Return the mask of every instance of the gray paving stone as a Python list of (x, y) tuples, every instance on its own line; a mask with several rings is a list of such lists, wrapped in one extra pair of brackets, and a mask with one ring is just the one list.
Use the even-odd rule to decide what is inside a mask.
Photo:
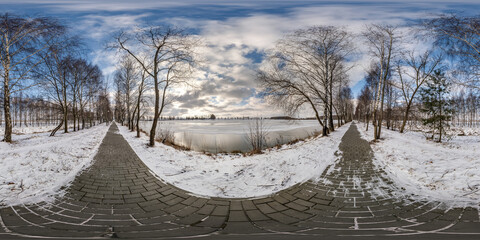
[(228, 217), (228, 221), (231, 222), (247, 222), (250, 220), (247, 217), (247, 216), (244, 211), (230, 211)]
[(260, 221), (269, 220), (271, 219), (264, 214), (258, 210), (247, 210), (246, 213), (248, 217), (251, 221)]
[(205, 220), (195, 225), (196, 226), (203, 227), (220, 228), (224, 226), (226, 221), (226, 216), (208, 216)]
[(269, 233), (266, 231), (258, 228), (253, 225), (252, 223), (248, 222), (231, 222), (229, 221), (225, 228), (221, 230), (221, 234), (244, 234), (248, 232), (249, 234), (262, 233)]
[(211, 214), (211, 215), (216, 216), (227, 216), (229, 211), (229, 207), (227, 206), (216, 206), (212, 213)]
[(460, 221), (473, 221), (478, 222), (479, 220), (479, 214), (478, 209), (470, 208), (466, 208), (462, 214)]

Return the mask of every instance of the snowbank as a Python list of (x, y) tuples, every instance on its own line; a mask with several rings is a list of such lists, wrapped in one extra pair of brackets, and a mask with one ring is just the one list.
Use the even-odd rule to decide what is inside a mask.
[(30, 134), (22, 135), (13, 135), (14, 144), (8, 144), (0, 141), (0, 205), (15, 205), (25, 203), (32, 203), (44, 201), (51, 201), (54, 195), (61, 194), (60, 188), (66, 185), (74, 179), (78, 172), (90, 165), (97, 150), (108, 129), (108, 126), (102, 125), (88, 129), (66, 134), (62, 133), (57, 133), (56, 137), (49, 137), (49, 133)]
[(213, 197), (242, 198), (251, 198), (269, 195), (299, 183), (312, 179), (318, 178), (327, 166), (333, 163), (337, 158), (334, 154), (338, 149), (340, 141), (350, 124), (336, 130), (328, 137), (320, 137), (310, 140), (302, 141), (292, 145), (285, 145), (278, 149), (267, 150), (262, 154), (244, 157), (240, 155), (224, 155), (208, 156), (199, 152), (181, 151), (158, 143), (153, 148), (146, 145), (148, 137), (142, 134), (142, 138), (136, 138), (134, 132), (129, 132), (126, 127), (120, 127), (120, 132), (147, 166), (163, 180), (175, 186), (197, 195)]
[[(403, 194), (413, 195), (418, 198), (426, 197), (432, 200), (441, 201), (452, 207), (461, 207), (466, 206), (479, 207), (480, 199), (480, 136), (457, 136), (444, 143), (438, 143), (426, 140), (422, 132), (407, 132), (403, 134), (382, 128), (382, 140), (372, 145), (375, 156), (374, 163), (380, 167), (384, 167), (390, 178), (397, 182), (394, 190)], [(370, 141), (374, 138), (372, 131), (366, 132), (363, 123), (358, 126), (364, 138)]]

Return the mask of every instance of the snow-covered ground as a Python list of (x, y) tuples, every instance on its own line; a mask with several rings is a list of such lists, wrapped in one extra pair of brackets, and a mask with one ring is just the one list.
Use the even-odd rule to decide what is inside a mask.
[[(43, 124), (39, 126), (37, 125), (32, 125), (24, 126), (26, 125), (20, 126), (13, 126), (12, 131), (14, 136), (15, 135), (19, 135), (32, 134), (39, 133), (50, 132), (59, 124)], [(5, 126), (1, 124), (0, 129), (0, 138), (2, 138), (3, 140), (3, 136), (5, 131)], [(73, 126), (69, 125), (69, 131), (73, 131)], [(58, 130), (58, 132), (62, 132), (64, 130), (64, 126)]]
[[(407, 132), (403, 134), (382, 128), (382, 140), (372, 145), (375, 156), (374, 162), (377, 166), (385, 169), (389, 176), (396, 184), (395, 190), (400, 194), (408, 194), (419, 198), (426, 197), (430, 199), (444, 202), (450, 206), (465, 206), (480, 207), (480, 136), (455, 136), (449, 141), (438, 143), (427, 140), (422, 132)], [(363, 124), (358, 124), (359, 129), (365, 139), (373, 140), (372, 127), (367, 133)]]
[(59, 132), (55, 137), (50, 137), (48, 132), (42, 133), (19, 135), (12, 135), (14, 143), (10, 144), (0, 141), (0, 205), (15, 205), (25, 203), (30, 203), (53, 200), (54, 195), (63, 194), (60, 188), (69, 184), (80, 171), (91, 165), (94, 156), (109, 127), (103, 124), (87, 129), (66, 134)]
[[(452, 135), (459, 136), (457, 135), (464, 136), (470, 136), (474, 135), (476, 136), (480, 136), (480, 125), (476, 123), (474, 126), (466, 126), (458, 125), (450, 123), (451, 124), (450, 128), (446, 129), (447, 134), (450, 135), (454, 136)], [(428, 131), (424, 125), (420, 122), (419, 122), (412, 124), (408, 124), (405, 129), (407, 130), (414, 131)], [(399, 126), (400, 123), (396, 124)]]
[(310, 140), (302, 141), (292, 145), (284, 145), (279, 149), (268, 149), (262, 154), (250, 156), (220, 154), (211, 156), (191, 151), (181, 151), (159, 143), (153, 148), (146, 145), (148, 138), (143, 133), (140, 138), (136, 138), (134, 132), (129, 132), (126, 127), (120, 127), (120, 132), (129, 143), (140, 158), (145, 162), (147, 166), (163, 180), (180, 188), (197, 195), (215, 197), (244, 198), (251, 198), (269, 195), (299, 183), (318, 178), (327, 166), (333, 163), (337, 160), (335, 153), (342, 138), (350, 123), (334, 131), (329, 137), (318, 137)]
[[(21, 127), (19, 126), (14, 126), (12, 129), (13, 134), (23, 135), (24, 134), (40, 133), (47, 132), (52, 130), (57, 126), (55, 125), (43, 125), (39, 126), (30, 126), (26, 127), (26, 126)], [(6, 127), (3, 125), (1, 126), (0, 127), (0, 135), (4, 136), (3, 135), (5, 131), (4, 128)]]
[(456, 135), (473, 136), (480, 136), (480, 127), (458, 127), (454, 126), (447, 130), (447, 133), (451, 135)]

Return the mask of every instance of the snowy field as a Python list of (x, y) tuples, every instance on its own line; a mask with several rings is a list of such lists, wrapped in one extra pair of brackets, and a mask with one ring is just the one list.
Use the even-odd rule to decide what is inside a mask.
[(91, 128), (66, 134), (59, 131), (55, 137), (50, 137), (48, 132), (42, 133), (18, 135), (12, 135), (14, 143), (10, 144), (0, 141), (0, 205), (15, 205), (25, 203), (30, 203), (53, 200), (53, 196), (64, 193), (59, 189), (69, 184), (80, 171), (91, 165), (94, 156), (109, 127), (103, 124)]
[[(20, 127), (19, 125), (12, 128), (13, 135), (21, 135), (30, 134), (41, 133), (50, 132), (59, 124), (43, 124), (39, 126), (35, 125), (30, 125), (26, 126), (24, 125)], [(4, 139), (3, 138), (3, 135), (5, 131), (5, 126), (1, 124), (0, 129), (0, 138)], [(58, 130), (58, 133), (62, 132), (65, 128), (63, 127)], [(69, 131), (73, 131), (73, 126), (69, 125)]]
[[(480, 199), (480, 136), (454, 136), (449, 142), (439, 143), (426, 140), (424, 134), (420, 132), (407, 132), (401, 135), (399, 132), (382, 129), (382, 140), (372, 145), (375, 155), (374, 161), (377, 166), (384, 167), (390, 178), (392, 178), (398, 187), (395, 191), (399, 194), (414, 195), (419, 198), (423, 197), (444, 202), (450, 206), (466, 206), (479, 207)], [(373, 140), (372, 127), (367, 133), (363, 124), (358, 124), (359, 129), (366, 140)]]
[[(227, 152), (248, 152), (252, 149), (248, 142), (247, 134), (249, 131), (249, 125), (253, 120), (171, 120), (158, 122), (156, 134), (159, 136), (166, 131), (171, 132), (174, 136), (174, 143), (192, 150), (202, 152), (218, 153)], [(317, 120), (299, 120), (295, 121), (283, 120), (274, 120), (264, 119), (265, 130), (268, 133), (266, 137), (266, 143), (268, 147), (286, 143), (299, 139), (305, 139), (322, 130)], [(140, 128), (146, 132), (150, 131), (152, 121), (141, 121)]]
[(454, 126), (450, 128), (447, 133), (451, 135), (456, 135), (473, 136), (480, 136), (480, 127), (456, 127)]
[[(450, 123), (451, 127), (448, 129), (446, 131), (448, 135), (463, 136), (480, 136), (480, 124), (478, 123), (473, 124), (473, 126), (464, 126)], [(420, 122), (416, 122), (418, 123), (411, 124), (411, 123), (406, 126), (405, 130), (408, 131), (426, 131), (426, 130), (425, 126)], [(397, 125), (398, 126), (402, 123), (398, 122)]]
[[(30, 126), (26, 127), (24, 126), (22, 127), (18, 126), (14, 126), (12, 129), (13, 134), (21, 135), (26, 134), (39, 133), (48, 132), (52, 130), (57, 126), (55, 125), (43, 125), (39, 126)], [(0, 135), (4, 136), (3, 135), (5, 131), (5, 126), (3, 125), (1, 126), (0, 127)]]
[(327, 166), (333, 163), (337, 160), (335, 153), (342, 138), (350, 123), (334, 131), (329, 137), (319, 137), (289, 145), (284, 145), (279, 149), (268, 149), (262, 154), (244, 157), (239, 154), (221, 154), (210, 156), (201, 153), (189, 151), (181, 151), (165, 145), (157, 143), (154, 148), (147, 147), (148, 137), (142, 133), (141, 138), (136, 138), (134, 132), (129, 132), (126, 127), (119, 127), (121, 133), (141, 159), (145, 162), (147, 166), (163, 180), (175, 186), (200, 196), (239, 198), (251, 198), (269, 195), (299, 183), (318, 178)]

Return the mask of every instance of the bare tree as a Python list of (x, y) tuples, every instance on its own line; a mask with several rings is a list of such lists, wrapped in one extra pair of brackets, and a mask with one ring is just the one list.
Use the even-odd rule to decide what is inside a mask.
[(94, 112), (95, 104), (92, 103), (96, 98), (101, 89), (102, 81), (102, 73), (98, 66), (89, 63), (86, 59), (72, 56), (81, 55), (81, 43), (80, 38), (66, 34), (56, 38), (46, 52), (38, 55), (42, 58), (42, 62), (35, 70), (35, 78), (40, 79), (45, 82), (42, 86), (50, 99), (52, 99), (60, 111), (63, 119), (51, 133), (51, 137), (55, 135), (57, 131), (63, 127), (65, 132), (69, 131), (69, 119), (73, 120), (73, 127), (74, 131), (84, 129), (87, 116), (91, 126), (94, 119)]
[(368, 131), (369, 121), (370, 120), (372, 95), (370, 88), (366, 83), (362, 89), (360, 94), (358, 97), (358, 103), (356, 112), (357, 118), (358, 121), (364, 120), (366, 124), (366, 131)]
[(78, 92), (79, 99), (80, 115), (82, 123), (82, 129), (84, 129), (87, 116), (86, 115), (86, 109), (87, 105), (94, 97), (99, 91), (100, 87), (102, 83), (102, 73), (99, 67), (96, 65), (88, 64), (82, 64), (83, 68), (82, 75), (82, 83), (79, 89), (79, 94)]
[(51, 18), (28, 18), (6, 14), (0, 15), (0, 59), (2, 70), (0, 71), (3, 83), (3, 100), (5, 123), (5, 132), (4, 141), (11, 142), (12, 128), (10, 109), (10, 96), (14, 93), (24, 90), (37, 84), (33, 82), (27, 82), (32, 71), (41, 61), (38, 57), (38, 54), (48, 49), (52, 39), (58, 35), (63, 33), (64, 27), (58, 24), (57, 21)]
[(417, 93), (441, 62), (443, 58), (439, 55), (433, 55), (432, 51), (428, 50), (417, 56), (415, 50), (413, 50), (403, 54), (401, 61), (397, 62), (396, 67), (396, 73), (398, 74), (399, 82), (397, 86), (401, 91), (403, 99), (406, 105), (400, 132), (403, 133), (407, 121), (409, 116), (410, 110)]
[(347, 86), (343, 86), (337, 94), (337, 105), (336, 109), (339, 109), (335, 112), (337, 112), (337, 116), (338, 126), (340, 126), (344, 123), (351, 121), (353, 117), (353, 103), (352, 105), (353, 94), (351, 88)]
[(144, 70), (142, 71), (141, 72), (141, 79), (139, 84), (138, 85), (137, 93), (136, 108), (136, 113), (137, 113), (135, 126), (137, 133), (137, 137), (140, 137), (140, 128), (139, 124), (141, 113), (141, 104), (143, 99), (143, 95), (147, 88), (146, 87), (145, 80), (146, 80), (148, 76), (146, 72)]
[(107, 125), (113, 118), (113, 116), (110, 105), (107, 88), (108, 82), (106, 82), (104, 87), (103, 85), (101, 89), (100, 90), (98, 96), (96, 105), (97, 115), (97, 120), (100, 122), (105, 122)]
[[(350, 120), (353, 109), (350, 109), (351, 105), (352, 94), (349, 85), (349, 80), (348, 76), (344, 70), (340, 69), (336, 75), (336, 79), (334, 80), (335, 84), (335, 88), (331, 89), (333, 93), (331, 100), (331, 106), (335, 111), (337, 118), (337, 126), (339, 127)], [(331, 121), (333, 123), (333, 116)], [(330, 114), (331, 117), (334, 114)]]
[(42, 61), (41, 65), (35, 70), (36, 79), (42, 79), (47, 83), (43, 86), (46, 91), (58, 105), (62, 113), (63, 119), (56, 128), (51, 131), (51, 136), (54, 136), (57, 131), (63, 127), (66, 134), (68, 131), (68, 110), (71, 105), (69, 97), (71, 92), (70, 84), (74, 60), (70, 54), (75, 53), (79, 46), (79, 42), (78, 38), (67, 36), (66, 35), (61, 38), (56, 39), (55, 43), (50, 46), (47, 52), (40, 54)]
[(308, 104), (315, 113), (315, 117), (321, 126), (326, 127), (319, 114), (318, 104), (319, 102), (311, 92), (308, 85), (301, 78), (297, 78), (283, 68), (279, 67), (282, 65), (275, 59), (271, 57), (270, 62), (270, 66), (266, 66), (265, 70), (259, 71), (257, 78), (263, 88), (263, 91), (268, 100), (272, 103), (282, 108), (289, 115), (293, 115), (299, 111), (304, 104)]
[(82, 126), (84, 126), (84, 119), (83, 115), (84, 107), (88, 99), (84, 91), (87, 87), (85, 86), (88, 84), (96, 84), (95, 80), (98, 81), (101, 76), (101, 72), (99, 68), (88, 63), (86, 59), (80, 58), (70, 58), (71, 63), (68, 66), (70, 67), (67, 70), (69, 74), (66, 76), (70, 76), (68, 83), (70, 90), (71, 96), (70, 96), (72, 105), (73, 131), (80, 130), (80, 120), (82, 120)]
[(183, 30), (178, 29), (171, 27), (162, 26), (160, 27), (151, 27), (143, 29), (138, 29), (133, 33), (123, 31), (117, 34), (113, 43), (108, 47), (123, 51), (135, 59), (141, 67), (153, 80), (154, 84), (155, 102), (153, 122), (150, 132), (150, 138), (149, 145), (154, 147), (157, 122), (164, 109), (165, 105), (167, 104), (169, 89), (178, 84), (188, 84), (191, 79), (189, 75), (193, 70), (196, 55), (194, 50), (199, 43), (198, 39), (194, 38)]
[(423, 25), (426, 34), (435, 37), (435, 45), (441, 48), (450, 56), (458, 60), (456, 64), (458, 68), (457, 73), (467, 76), (466, 81), (461, 83), (469, 87), (480, 88), (479, 82), (480, 72), (480, 15), (470, 17), (468, 16), (461, 16), (454, 14), (441, 14), (434, 18), (423, 21)]
[[(295, 114), (304, 104), (308, 104), (315, 113), (315, 117), (323, 128), (323, 136), (327, 135), (329, 128), (333, 131), (333, 97), (335, 87), (349, 69), (345, 64), (346, 58), (353, 52), (353, 47), (350, 34), (343, 29), (330, 26), (315, 26), (305, 29), (297, 30), (279, 41), (274, 49), (270, 51), (265, 68), (260, 71), (257, 78), (261, 83), (266, 94), (276, 104), (281, 107), (289, 114)], [(319, 112), (319, 105), (323, 105), (323, 122), (321, 118)]]
[(363, 33), (363, 36), (369, 48), (369, 52), (372, 58), (372, 61), (377, 65), (378, 75), (378, 83), (376, 89), (375, 97), (373, 105), (374, 140), (380, 139), (383, 119), (383, 112), (385, 92), (385, 88), (387, 81), (391, 74), (391, 64), (395, 54), (399, 37), (398, 31), (395, 27), (387, 25), (379, 25), (373, 24), (366, 27), (366, 29)]
[(121, 116), (122, 122), (126, 119), (129, 130), (133, 130), (133, 121), (132, 106), (134, 106), (133, 102), (134, 96), (133, 98), (134, 91), (136, 86), (139, 73), (135, 65), (136, 61), (127, 55), (126, 57), (123, 57), (119, 64), (115, 73), (114, 80), (117, 88), (116, 103), (116, 110), (119, 114), (127, 116)]

